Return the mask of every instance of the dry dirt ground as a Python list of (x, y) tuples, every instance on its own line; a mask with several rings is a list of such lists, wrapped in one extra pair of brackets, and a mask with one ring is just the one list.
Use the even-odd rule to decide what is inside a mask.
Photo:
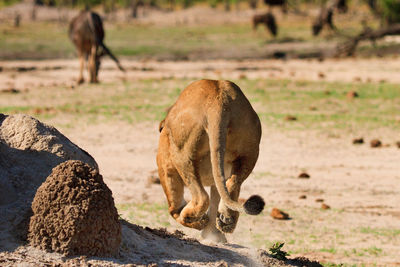
[[(254, 193), (260, 194), (266, 200), (266, 208), (261, 216), (241, 216), (235, 233), (227, 237), (232, 245), (224, 247), (251, 258), (250, 252), (259, 248), (268, 249), (272, 243), (278, 241), (285, 242), (284, 250), (290, 251), (293, 256), (302, 256), (322, 262), (364, 265), (400, 266), (400, 150), (393, 144), (400, 139), (399, 132), (387, 130), (350, 133), (339, 130), (327, 133), (319, 131), (284, 131), (264, 125), (259, 160), (253, 172), (242, 188), (241, 196), (245, 198)], [(169, 217), (162, 188), (156, 184), (148, 184), (148, 178), (156, 168), (155, 158), (158, 140), (158, 122), (154, 121), (132, 124), (114, 121), (67, 126), (65, 118), (56, 117), (41, 120), (46, 123), (54, 125), (72, 141), (90, 153), (96, 160), (106, 183), (111, 189), (122, 217), (132, 222), (151, 227), (165, 226), (171, 231), (178, 229), (195, 238), (199, 238), (199, 232), (182, 227)], [(183, 77), (195, 80), (203, 77), (235, 79), (244, 75), (249, 79), (256, 78), (344, 81), (400, 82), (400, 62), (394, 59), (373, 59), (363, 60), (347, 59), (349, 60), (303, 61), (227, 61), (177, 62), (122, 62), (128, 71), (124, 74), (117, 72), (110, 61), (105, 61), (99, 78), (105, 83), (157, 78)], [(78, 70), (78, 60), (33, 61), (1, 62), (0, 89), (34, 90), (48, 86), (74, 86)], [(367, 140), (378, 137), (390, 146), (372, 150), (368, 145), (354, 146), (351, 142), (354, 135), (363, 136)], [(268, 215), (274, 206), (289, 213), (291, 220), (277, 222)], [(22, 247), (20, 254), (30, 257), (37, 254)], [(305, 171), (311, 175), (310, 179), (297, 179), (298, 174)], [(0, 94), (0, 105), (7, 104), (7, 94)], [(30, 99), (24, 99), (14, 105), (30, 105)], [(42, 95), (42, 101), (50, 104), (54, 100)], [(321, 209), (321, 200), (332, 208), (326, 210)], [(209, 265), (221, 265), (218, 260), (212, 259)], [(252, 248), (244, 253), (242, 246)], [(305, 199), (298, 198), (305, 194)]]

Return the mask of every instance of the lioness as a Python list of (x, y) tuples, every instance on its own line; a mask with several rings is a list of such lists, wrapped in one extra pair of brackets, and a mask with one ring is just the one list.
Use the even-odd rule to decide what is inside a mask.
[[(165, 119), (160, 124), (160, 135), (157, 159), (158, 170), (162, 186), (166, 195), (169, 207), (169, 212), (175, 220), (185, 226), (201, 230), (204, 238), (211, 239), (218, 242), (227, 242), (224, 233), (230, 233), (234, 231), (240, 212), (245, 212), (252, 215), (258, 215), (263, 209), (265, 204), (262, 198), (256, 195), (251, 197), (244, 203), (239, 203), (238, 199), (241, 185), (254, 168), (259, 152), (259, 144), (261, 136), (261, 125), (258, 116), (238, 86), (228, 81), (202, 80), (192, 83), (183, 91), (176, 102), (170, 109)], [(184, 185), (189, 188), (192, 198), (188, 204), (184, 202)], [(211, 186), (209, 197), (203, 186)]]

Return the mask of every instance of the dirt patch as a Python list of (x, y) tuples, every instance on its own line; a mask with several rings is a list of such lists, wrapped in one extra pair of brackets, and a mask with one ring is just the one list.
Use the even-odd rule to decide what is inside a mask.
[[(245, 198), (255, 192), (264, 197), (267, 208), (282, 207), (293, 217), (291, 221), (273, 220), (268, 211), (254, 217), (241, 216), (234, 234), (228, 236), (230, 245), (219, 246), (237, 252), (232, 258), (245, 256), (253, 260), (257, 253), (239, 246), (268, 249), (271, 242), (284, 241), (286, 249), (293, 252), (293, 257), (302, 256), (322, 262), (353, 265), (372, 264), (391, 266), (400, 261), (398, 250), (400, 244), (398, 199), (400, 172), (398, 161), (399, 149), (393, 145), (386, 149), (371, 149), (367, 146), (356, 146), (351, 144), (352, 137), (371, 136), (371, 131), (354, 127), (350, 129), (329, 128), (329, 131), (307, 130), (287, 130), (265, 123), (263, 129), (259, 159), (252, 174), (243, 184), (240, 197)], [(56, 124), (59, 129), (96, 158), (105, 181), (112, 191), (122, 217), (151, 228), (165, 227), (170, 231), (180, 230), (189, 236), (199, 238), (199, 232), (182, 227), (169, 217), (165, 196), (160, 186), (146, 186), (148, 174), (156, 168), (155, 160), (159, 135), (157, 121), (138, 123), (128, 123), (113, 116), (108, 120), (90, 123), (70, 120), (67, 116), (42, 116), (47, 123)], [(345, 60), (305, 61), (292, 60), (216, 61), (180, 62), (132, 61), (125, 60), (123, 64), (137, 69), (121, 75), (110, 60), (105, 60), (100, 74), (102, 84), (88, 87), (77, 87), (74, 91), (96, 102), (95, 87), (108, 83), (116, 83), (116, 90), (122, 81), (156, 80), (148, 84), (160, 83), (173, 84), (181, 79), (194, 80), (202, 77), (236, 79), (243, 72), (249, 80), (265, 79), (273, 70), (263, 70), (265, 66), (282, 68), (282, 72), (276, 73), (275, 79), (289, 79), (296, 81), (318, 81), (318, 71), (326, 72), (326, 81), (352, 82), (355, 75), (374, 84), (382, 79), (392, 83), (400, 82), (398, 59), (359, 59), (354, 58)], [(56, 81), (61, 86), (66, 86), (76, 78), (79, 68), (78, 60), (21, 61), (1, 62), (5, 68), (18, 65), (51, 66), (65, 66), (58, 70), (23, 72), (19, 73), (6, 71), (0, 72), (0, 79), (6, 83), (14, 75), (15, 88), (29, 88), (31, 92), (56, 91), (60, 88), (49, 87)], [(154, 248), (148, 245), (148, 252), (134, 253), (143, 241), (131, 241), (137, 236), (123, 226), (123, 232), (127, 237), (124, 244), (131, 248), (123, 251), (124, 260), (118, 259), (113, 261), (138, 264), (141, 256), (150, 259)], [(49, 256), (31, 248), (24, 247), (14, 253), (2, 253), (0, 257), (21, 262), (49, 262)], [(42, 93), (39, 103), (22, 98), (24, 94), (14, 95), (0, 96), (0, 105), (7, 106), (12, 98), (22, 96), (12, 103), (17, 106), (43, 105), (44, 100), (49, 107), (58, 105), (57, 99)], [(391, 145), (399, 140), (398, 131), (378, 127), (373, 134)], [(198, 266), (216, 266), (223, 261), (236, 266), (228, 257), (201, 254), (204, 261), (195, 261)], [(154, 240), (152, 246), (156, 247), (164, 241), (168, 250), (171, 246), (182, 247), (168, 238), (163, 239), (144, 230), (142, 235)], [(314, 200), (323, 197), (335, 206), (329, 210), (323, 210)], [(314, 177), (308, 180), (292, 179), (305, 169)], [(19, 168), (35, 168), (44, 162), (38, 158), (37, 162), (30, 162)], [(150, 262), (170, 263), (178, 261), (172, 256), (163, 262), (158, 255)], [(196, 247), (183, 248), (188, 256), (197, 252)], [(58, 256), (50, 261), (54, 263), (67, 264)], [(326, 108), (311, 102), (304, 107), (315, 105), (320, 112)], [(236, 67), (255, 67), (247, 71), (236, 71)], [(115, 262), (109, 260), (96, 263), (102, 266)], [(194, 263), (182, 259), (181, 264), (189, 265)], [(141, 71), (141, 67), (154, 69), (152, 71)], [(77, 260), (94, 263), (95, 259)], [(320, 93), (329, 88), (322, 87), (318, 89)], [(300, 195), (306, 195), (307, 199), (299, 200)], [(210, 246), (209, 250), (216, 250), (218, 246)], [(185, 199), (190, 199), (190, 194), (185, 193)], [(165, 253), (160, 247), (156, 253)], [(8, 221), (0, 226), (7, 227)], [(207, 67), (220, 71), (210, 71)], [(131, 89), (136, 90), (134, 84)]]
[(45, 250), (54, 251), (69, 255), (109, 256), (114, 255), (118, 252), (121, 239), (121, 228), (111, 192), (104, 182), (102, 176), (94, 169), (80, 161), (67, 161), (55, 167), (50, 175), (43, 184), (39, 187), (32, 204), (33, 215), (30, 221), (28, 238), (31, 245)]

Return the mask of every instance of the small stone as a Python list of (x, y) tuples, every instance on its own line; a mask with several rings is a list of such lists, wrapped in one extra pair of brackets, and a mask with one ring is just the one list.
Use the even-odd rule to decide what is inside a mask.
[(308, 197), (306, 195), (302, 195), (298, 198), (301, 199), (306, 199)]
[(364, 143), (364, 139), (362, 138), (357, 138), (353, 139), (352, 143), (355, 144), (363, 144)]
[(377, 139), (374, 139), (370, 141), (370, 146), (373, 148), (377, 148), (382, 146), (382, 142), (381, 141)]
[(321, 205), (321, 209), (328, 210), (326, 209), (330, 209), (330, 206), (324, 203)]
[(304, 173), (300, 173), (298, 177), (299, 178), (306, 179), (310, 178), (310, 175), (308, 173), (302, 172)]
[(20, 93), (20, 90), (19, 90), (15, 88), (7, 88), (9, 89), (5, 89), (0, 92), (7, 93), (17, 94)]
[(271, 217), (275, 218), (273, 219), (284, 220), (288, 220), (289, 218), (289, 214), (286, 213), (276, 208), (273, 208), (271, 212)]
[(155, 170), (154, 171), (153, 170), (149, 176), (148, 175), (147, 181), (148, 185), (155, 184), (160, 184), (160, 178), (158, 176), (158, 172), (159, 171)]
[(288, 116), (285, 116), (284, 120), (289, 121), (296, 121), (297, 119), (297, 117), (290, 115), (286, 115)]
[(355, 91), (349, 91), (346, 95), (346, 97), (350, 100), (355, 99), (353, 98), (358, 98), (359, 96), (359, 94)]

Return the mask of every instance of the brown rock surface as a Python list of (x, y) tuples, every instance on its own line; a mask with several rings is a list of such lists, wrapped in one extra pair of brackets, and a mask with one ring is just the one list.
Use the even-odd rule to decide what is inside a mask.
[(102, 177), (97, 170), (80, 161), (72, 160), (62, 163), (53, 169), (52, 173), (38, 189), (32, 204), (33, 215), (30, 221), (28, 238), (31, 244), (42, 249), (59, 252), (68, 255), (78, 255), (101, 256), (116, 255), (121, 241), (121, 228), (111, 191), (103, 181)]

